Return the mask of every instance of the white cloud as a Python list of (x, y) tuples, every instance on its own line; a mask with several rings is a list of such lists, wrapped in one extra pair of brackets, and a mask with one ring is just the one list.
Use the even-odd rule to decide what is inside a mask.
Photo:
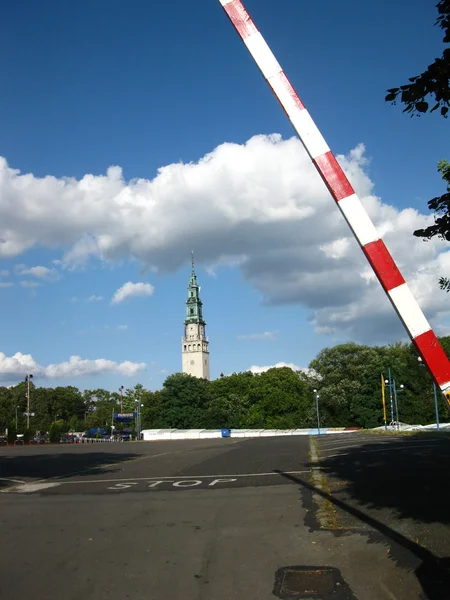
[(115, 292), (111, 301), (112, 304), (117, 304), (122, 302), (128, 298), (132, 297), (141, 296), (150, 296), (154, 293), (154, 288), (151, 284), (139, 282), (137, 283), (128, 282), (124, 284)]
[[(318, 332), (324, 332), (338, 339), (353, 339), (361, 341), (388, 341), (404, 335), (404, 330), (329, 194), (297, 138), (282, 140), (279, 135), (253, 137), (244, 145), (224, 143), (196, 163), (168, 165), (160, 168), (153, 179), (124, 180), (120, 167), (110, 167), (105, 175), (85, 175), (82, 179), (46, 177), (40, 178), (9, 168), (5, 160), (0, 158), (0, 258), (16, 256), (35, 246), (62, 249), (64, 268), (75, 268), (88, 262), (90, 258), (112, 262), (130, 259), (138, 261), (144, 270), (157, 270), (162, 273), (173, 272), (188, 262), (190, 249), (195, 246), (197, 259), (213, 274), (218, 267), (235, 263), (246, 281), (254, 287), (268, 304), (298, 303), (309, 310), (311, 322)], [(361, 144), (347, 155), (338, 158), (427, 315), (435, 325), (450, 323), (450, 308), (447, 295), (438, 291), (437, 278), (450, 272), (450, 247), (438, 239), (425, 243), (412, 236), (412, 231), (434, 221), (410, 207), (399, 211), (375, 195), (372, 181), (368, 176), (364, 148)], [(117, 290), (113, 302), (121, 301), (126, 295)]]
[(292, 363), (279, 362), (269, 366), (252, 366), (248, 370), (255, 374), (257, 374), (268, 371), (269, 369), (276, 368), (280, 368), (287, 367), (295, 371), (301, 371), (306, 372), (309, 370), (300, 367)]
[(301, 372), (306, 375), (307, 375), (321, 379), (321, 378), (313, 369), (307, 368), (303, 368), (293, 363), (278, 362), (276, 364), (268, 366), (252, 366), (248, 370), (255, 374), (259, 374), (267, 371), (274, 368), (282, 368), (286, 367), (296, 372)]
[(238, 339), (243, 340), (264, 340), (273, 341), (277, 339), (279, 331), (267, 331), (265, 332), (260, 333), (246, 334), (238, 335)]
[(33, 281), (23, 280), (24, 281), (20, 281), (20, 285), (25, 288), (36, 288), (41, 286), (42, 284), (38, 282)]
[(60, 276), (56, 269), (50, 269), (44, 266), (40, 266), (28, 267), (22, 264), (18, 264), (20, 265), (15, 265), (14, 269), (15, 273), (21, 276), (30, 276), (38, 278), (44, 280), (49, 281), (53, 281), (57, 280)]
[(117, 330), (120, 331), (127, 331), (128, 329), (128, 325), (122, 324), (124, 325), (120, 325), (120, 323), (117, 327)]
[(0, 288), (8, 288), (13, 286), (15, 284), (11, 282), (0, 282)]
[(0, 272), (0, 277), (7, 277), (9, 275), (9, 271), (4, 269), (1, 269)]
[(5, 354), (0, 352), (0, 378), (4, 380), (9, 380), (19, 376), (23, 376), (28, 373), (32, 373), (36, 379), (37, 377), (46, 378), (68, 378), (95, 375), (106, 373), (116, 373), (126, 376), (134, 376), (139, 372), (146, 368), (146, 364), (127, 361), (120, 363), (104, 359), (94, 359), (96, 360), (83, 359), (78, 356), (71, 356), (68, 361), (57, 364), (51, 364), (45, 367), (38, 364), (30, 354), (23, 354), (19, 352), (10, 357), (5, 356)]

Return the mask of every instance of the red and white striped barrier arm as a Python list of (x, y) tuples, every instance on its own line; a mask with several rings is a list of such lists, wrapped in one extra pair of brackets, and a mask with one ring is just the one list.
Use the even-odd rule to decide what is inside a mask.
[(240, 0), (219, 0), (232, 23), (248, 49), (291, 122), (305, 148), (351, 229), (418, 351), (444, 395), (450, 408), (450, 363), (446, 355), (389, 252), (350, 183), (314, 122), (261, 34), (257, 28)]

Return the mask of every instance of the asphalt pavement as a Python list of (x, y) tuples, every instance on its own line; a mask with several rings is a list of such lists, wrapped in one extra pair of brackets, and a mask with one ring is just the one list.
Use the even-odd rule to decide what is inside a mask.
[(0, 516), (3, 550), (0, 572), (0, 598), (32, 597), (95, 600), (223, 599), (316, 598), (339, 600), (446, 599), (450, 598), (447, 559), (450, 555), (448, 506), (450, 495), (445, 475), (450, 464), (450, 441), (446, 434), (407, 436), (351, 433), (337, 436), (297, 436), (243, 440), (231, 439), (0, 448)]

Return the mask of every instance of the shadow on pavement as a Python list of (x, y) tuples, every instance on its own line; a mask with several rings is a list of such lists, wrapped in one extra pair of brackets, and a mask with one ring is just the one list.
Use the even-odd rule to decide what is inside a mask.
[[(0, 458), (0, 478), (20, 480), (58, 478), (70, 477), (74, 475), (81, 476), (86, 476), (94, 473), (98, 475), (107, 472), (112, 472), (111, 466), (133, 459), (140, 455), (133, 453), (91, 452), (76, 453), (62, 452), (39, 454)], [(9, 486), (10, 482), (0, 479), (0, 489)]]
[[(450, 523), (450, 515), (448, 508), (450, 497), (450, 483), (447, 475), (450, 464), (450, 439), (445, 434), (438, 437), (410, 436), (403, 439), (394, 440), (394, 445), (388, 452), (380, 451), (380, 439), (356, 447), (345, 448), (342, 454), (322, 459), (313, 465), (335, 481), (339, 479), (346, 483), (345, 491), (350, 500), (357, 500), (361, 509), (299, 477), (277, 471), (284, 477), (326, 500), (336, 507), (369, 527), (378, 534), (370, 541), (390, 544), (393, 551), (391, 557), (403, 566), (412, 564), (411, 557), (419, 559), (421, 563), (414, 572), (428, 600), (448, 600), (450, 596), (450, 558), (438, 558), (426, 548), (413, 541), (389, 526), (362, 511), (386, 507), (396, 512), (396, 518), (407, 518), (429, 523), (435, 522)], [(431, 439), (438, 441), (435, 445), (416, 447), (414, 442), (423, 442)], [(402, 449), (404, 445), (411, 444), (407, 452)]]
[[(445, 524), (450, 523), (450, 479), (448, 475), (450, 464), (450, 438), (444, 432), (437, 436), (411, 435), (380, 445), (384, 441), (382, 436), (377, 436), (373, 443), (366, 443), (356, 447), (343, 448), (344, 453), (330, 457), (323, 456), (315, 466), (320, 468), (322, 472), (334, 480), (338, 479), (345, 482), (345, 493), (353, 498), (360, 504), (372, 508), (388, 508), (394, 510), (397, 518), (408, 518), (426, 523), (439, 522)], [(323, 450), (319, 447), (319, 453)]]
[(347, 512), (369, 526), (384, 537), (383, 541), (388, 542), (411, 554), (423, 562), (415, 571), (416, 576), (428, 600), (448, 600), (450, 587), (450, 560), (446, 558), (442, 559), (438, 558), (425, 548), (410, 540), (398, 532), (366, 514), (342, 501), (297, 476), (275, 470), (275, 472), (315, 494), (319, 495), (337, 507)]

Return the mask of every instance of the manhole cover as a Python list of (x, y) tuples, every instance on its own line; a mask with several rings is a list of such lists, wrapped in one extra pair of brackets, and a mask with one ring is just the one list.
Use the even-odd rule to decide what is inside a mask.
[(350, 589), (343, 579), (339, 570), (332, 567), (294, 566), (281, 568), (276, 572), (275, 585), (273, 591), (274, 595), (284, 600), (307, 598), (325, 600), (356, 600)]

